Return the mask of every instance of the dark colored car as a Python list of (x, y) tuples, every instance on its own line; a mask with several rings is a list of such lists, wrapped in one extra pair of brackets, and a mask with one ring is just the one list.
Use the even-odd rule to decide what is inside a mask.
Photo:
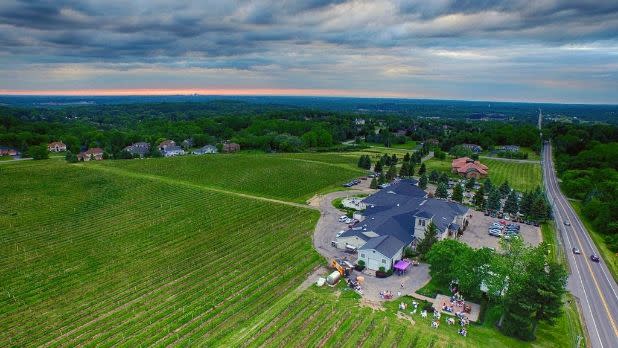
[(594, 262), (599, 262), (600, 260), (598, 256), (594, 254), (593, 253), (590, 257), (590, 259)]
[(581, 254), (580, 250), (578, 248), (574, 247), (573, 246), (572, 250), (574, 254)]

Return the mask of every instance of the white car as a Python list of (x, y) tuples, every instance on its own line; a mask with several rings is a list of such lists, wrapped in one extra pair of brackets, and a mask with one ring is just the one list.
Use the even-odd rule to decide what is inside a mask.
[(344, 222), (348, 217), (345, 215), (341, 216), (340, 216), (338, 220), (340, 222)]
[(339, 237), (346, 231), (342, 230), (338, 232), (337, 231), (336, 237)]
[(343, 222), (347, 224), (350, 224), (353, 220), (347, 217), (346, 218)]

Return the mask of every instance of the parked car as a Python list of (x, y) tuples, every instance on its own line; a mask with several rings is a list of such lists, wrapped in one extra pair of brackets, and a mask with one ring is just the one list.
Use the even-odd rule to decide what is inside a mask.
[(594, 262), (598, 262), (596, 263), (600, 262), (600, 258), (595, 254), (592, 254), (590, 257), (590, 259)]
[(344, 222), (348, 217), (345, 215), (343, 215), (339, 217), (338, 221), (340, 222)]
[(342, 230), (338, 232), (337, 231), (336, 237), (339, 237), (346, 231)]
[(573, 246), (572, 251), (573, 253), (578, 255), (582, 253), (581, 252), (578, 248), (574, 247)]

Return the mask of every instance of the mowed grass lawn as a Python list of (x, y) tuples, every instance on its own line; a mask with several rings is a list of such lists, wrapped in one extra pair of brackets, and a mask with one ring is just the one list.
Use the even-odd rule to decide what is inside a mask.
[(2, 290), (0, 300), (0, 346), (74, 346), (87, 345), (162, 346), (175, 345), (212, 346), (272, 304), (273, 300), (294, 290), (322, 260), (312, 247), (311, 238), (319, 213), (309, 209), (251, 199), (148, 179), (142, 179), (89, 169), (82, 165), (70, 165), (58, 160), (1, 165), (0, 177), (11, 184), (0, 186), (0, 282)]
[[(489, 177), (493, 183), (499, 185), (507, 180), (512, 188), (521, 191), (533, 190), (542, 184), (541, 166), (537, 163), (532, 163), (487, 159), (482, 157), (481, 162), (489, 167)], [(452, 160), (448, 158), (445, 160), (440, 160), (433, 158), (425, 162), (428, 173), (435, 169), (441, 172), (446, 172), (453, 177), (458, 177), (451, 173), (451, 164)]]
[(248, 154), (218, 154), (216, 155), (189, 156), (170, 158), (161, 158), (140, 160), (108, 161), (97, 163), (86, 163), (85, 166), (103, 166), (116, 168), (137, 173), (160, 176), (206, 186), (215, 187), (231, 191), (296, 202), (303, 202), (320, 190), (338, 187), (352, 178), (360, 176), (365, 172), (352, 166), (330, 165), (300, 157), (296, 159), (286, 155)]

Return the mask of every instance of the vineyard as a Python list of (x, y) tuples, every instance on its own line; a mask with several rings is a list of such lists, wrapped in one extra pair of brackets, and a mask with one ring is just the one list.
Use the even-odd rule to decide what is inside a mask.
[[(443, 321), (439, 329), (431, 328), (432, 317), (422, 318), (418, 313), (413, 317), (397, 315), (399, 302), (404, 302), (410, 307), (412, 300), (409, 296), (386, 304), (384, 311), (360, 306), (358, 301), (349, 290), (339, 286), (341, 295), (334, 297), (332, 289), (320, 289), (315, 286), (305, 291), (285, 298), (276, 303), (266, 312), (257, 317), (248, 325), (224, 338), (222, 342), (224, 346), (239, 346), (255, 347), (266, 346), (293, 347), (339, 346), (344, 347), (462, 347), (558, 347), (568, 346), (572, 341), (566, 317), (561, 317), (555, 327), (544, 325), (539, 326), (539, 338), (531, 343), (519, 341), (503, 335), (496, 331), (492, 324), (480, 325), (475, 324), (469, 327), (469, 336), (464, 338), (457, 334), (458, 325), (450, 326)], [(574, 308), (569, 309), (577, 315)]]
[(101, 171), (95, 172), (82, 166), (69, 166), (59, 160), (0, 167), (0, 176), (12, 184), (0, 187), (2, 202), (0, 210), (0, 281), (2, 293), (0, 300), (0, 345), (5, 346), (73, 346), (87, 343), (112, 345), (121, 342), (128, 346), (182, 344), (210, 345), (268, 307), (274, 298), (284, 295), (296, 287), (319, 262), (319, 255), (312, 249), (311, 236), (319, 214), (315, 211), (214, 192), (196, 191), (181, 185), (173, 185), (154, 180), (129, 178)]
[(509, 161), (498, 160), (482, 159), (481, 161), (489, 167), (489, 176), (493, 183), (500, 184), (507, 180), (512, 188), (521, 191), (533, 190), (534, 189), (542, 184), (541, 168), (540, 163), (529, 163)]
[(365, 172), (349, 166), (325, 165), (324, 161), (314, 161), (300, 157), (295, 161), (293, 157), (276, 155), (252, 154), (238, 154), (234, 155), (198, 156), (191, 156), (180, 158), (163, 158), (138, 161), (113, 161), (87, 165), (107, 166), (140, 173), (161, 176), (207, 186), (272, 198), (299, 202), (303, 202), (317, 192), (326, 188), (338, 188), (349, 179), (360, 175)]

